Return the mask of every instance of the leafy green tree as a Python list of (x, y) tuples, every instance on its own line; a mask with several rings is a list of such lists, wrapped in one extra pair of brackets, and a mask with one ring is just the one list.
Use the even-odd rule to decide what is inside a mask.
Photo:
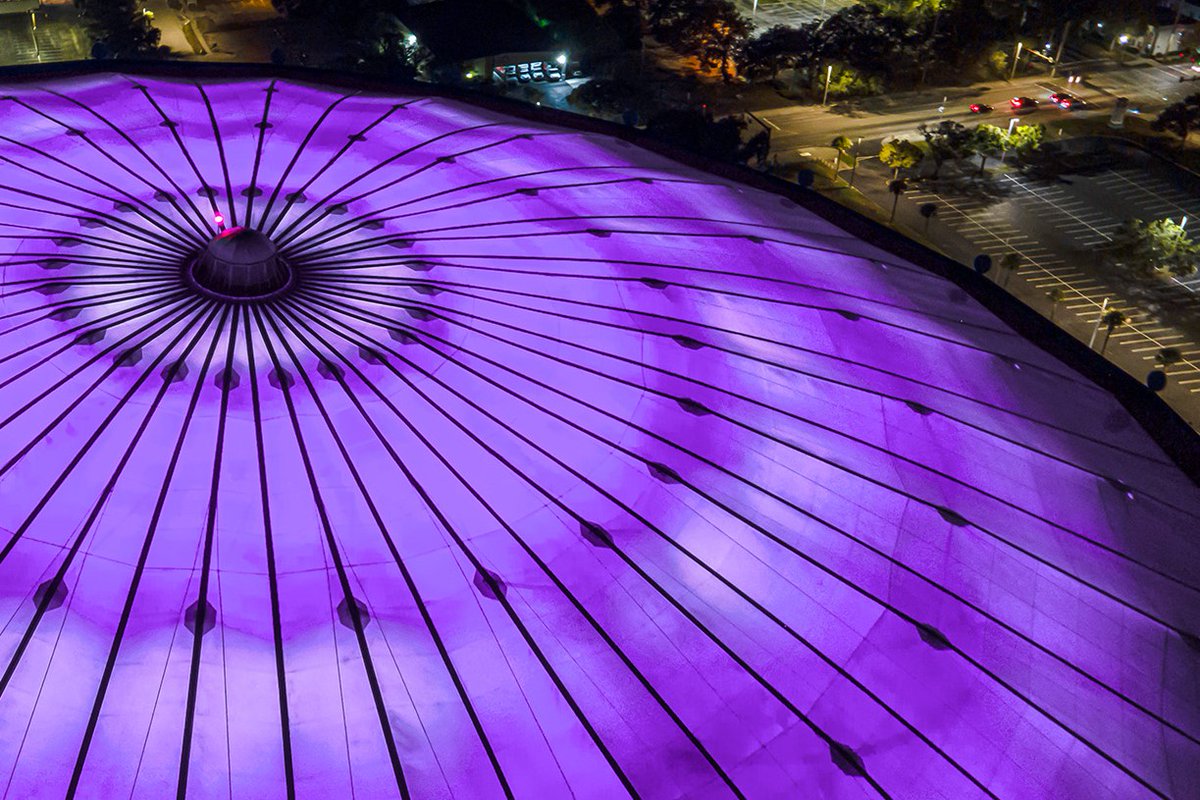
[(760, 79), (768, 76), (775, 80), (781, 70), (792, 68), (811, 67), (814, 55), (819, 56), (819, 46), (814, 35), (815, 29), (811, 26), (792, 27), (775, 26), (747, 41), (737, 53), (738, 72), (750, 80)]
[(1100, 353), (1104, 354), (1112, 334), (1116, 328), (1126, 324), (1129, 322), (1128, 316), (1122, 312), (1114, 309), (1103, 315), (1101, 322), (1106, 328), (1106, 335)]
[(1018, 125), (1014, 127), (1012, 134), (1007, 136), (1007, 149), (1015, 152), (1018, 157), (1024, 157), (1039, 149), (1045, 138), (1045, 126), (1041, 124), (1033, 124), (1029, 125)]
[(1166, 131), (1179, 137), (1181, 150), (1185, 145), (1190, 133), (1200, 122), (1200, 94), (1192, 94), (1183, 100), (1172, 104), (1166, 107), (1151, 124), (1151, 129), (1161, 132)]
[(81, 13), (87, 33), (98, 46), (93, 48), (93, 53), (102, 52), (111, 58), (140, 58), (155, 57), (160, 54), (159, 46), (161, 32), (152, 26), (150, 19), (133, 0), (77, 0), (76, 4)]
[(403, 79), (415, 79), (425, 56), (418, 45), (407, 37), (407, 32), (397, 17), (386, 12), (377, 12), (365, 18), (357, 28), (347, 47), (348, 60), (351, 66), (365, 72)]
[(924, 138), (931, 156), (936, 164), (932, 177), (937, 177), (943, 164), (948, 160), (957, 161), (967, 157), (973, 153), (974, 144), (972, 131), (962, 124), (951, 120), (945, 120), (935, 125), (921, 124), (918, 129)]
[(1008, 148), (1008, 136), (1004, 130), (996, 126), (988, 124), (979, 124), (972, 133), (971, 149), (981, 156), (979, 175), (984, 174), (986, 162), (990, 156), (998, 155)]
[(654, 35), (666, 44), (682, 54), (695, 56), (704, 69), (719, 68), (723, 79), (727, 82), (732, 79), (731, 67), (737, 52), (748, 36), (750, 28), (749, 23), (730, 0), (660, 0), (651, 7), (651, 28)]
[(1195, 272), (1200, 261), (1200, 244), (1189, 236), (1183, 226), (1169, 219), (1148, 222), (1138, 219), (1126, 221), (1115, 233), (1110, 246), (1111, 255), (1117, 260), (1136, 267), (1149, 273), (1165, 273), (1179, 277), (1189, 276)]
[(858, 3), (842, 9), (828, 17), (821, 28), (825, 58), (845, 63), (858, 72), (886, 76), (891, 84), (911, 83), (917, 72), (917, 67), (929, 53), (929, 42), (925, 32), (913, 27), (903, 16), (875, 3)]
[(883, 164), (893, 169), (893, 180), (897, 179), (901, 169), (908, 169), (916, 167), (924, 158), (924, 153), (919, 146), (905, 139), (893, 138), (883, 144), (879, 157)]

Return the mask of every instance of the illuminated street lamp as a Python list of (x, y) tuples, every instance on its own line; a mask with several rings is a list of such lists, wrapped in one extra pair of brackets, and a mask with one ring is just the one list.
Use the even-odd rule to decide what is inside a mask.
[(411, 47), (415, 47), (417, 43), (417, 39), (416, 34), (410, 33), (406, 36), (405, 42), (407, 46)]
[(560, 66), (565, 66), (567, 62), (567, 57), (565, 53), (560, 53), (555, 60)]

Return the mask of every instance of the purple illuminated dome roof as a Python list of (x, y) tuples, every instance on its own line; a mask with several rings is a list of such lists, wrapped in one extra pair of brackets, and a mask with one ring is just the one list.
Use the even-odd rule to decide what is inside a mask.
[(192, 81), (100, 74), (0, 86), (0, 788), (4, 798), (930, 798), (1200, 798), (1200, 490), (1108, 392), (1016, 333), (950, 280), (868, 244), (791, 200), (675, 162), (612, 136), (521, 119), (445, 97), (371, 94), (268, 79)]

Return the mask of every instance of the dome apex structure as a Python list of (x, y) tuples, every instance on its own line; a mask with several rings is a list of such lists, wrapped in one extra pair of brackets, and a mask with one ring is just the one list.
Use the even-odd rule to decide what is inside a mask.
[(272, 296), (289, 287), (293, 281), (291, 269), (278, 254), (275, 244), (260, 231), (238, 226), (219, 232), (190, 265), (189, 278), (200, 288), (218, 297), (234, 299), (259, 299)]
[(769, 181), (692, 167), (610, 134), (532, 112), (528, 119), (414, 86), (388, 91), (225, 68), (223, 75), (181, 64), (176, 78), (106, 72), (0, 80), (0, 261), (0, 799), (267, 800), (490, 798), (1105, 800), (1197, 797), (1200, 775), (1200, 488), (1109, 391), (1014, 330), (974, 298), (1017, 313), (928, 253), (848, 232), (869, 227)]

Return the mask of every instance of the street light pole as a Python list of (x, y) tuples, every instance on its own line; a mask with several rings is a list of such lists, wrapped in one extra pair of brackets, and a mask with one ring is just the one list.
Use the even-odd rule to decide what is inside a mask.
[(1059, 43), (1053, 64), (1051, 68), (1050, 76), (1055, 77), (1058, 68), (1060, 64), (1066, 41), (1068, 37), (1072, 21), (1068, 19), (1063, 28), (1062, 37)]
[(1090, 349), (1094, 348), (1094, 343), (1107, 308), (1109, 300), (1105, 298), (1101, 307), (1100, 312), (1091, 335), (1088, 346)]
[(1009, 77), (1009, 82), (1014, 79), (1016, 70), (1023, 47), (1023, 42), (1019, 41), (1018, 40)]
[(31, 28), (31, 37), (33, 40), (36, 58), (40, 62), (41, 58), (40, 53), (40, 44), (38, 41), (36, 33), (37, 28), (36, 21), (36, 10), (30, 10)]
[(833, 64), (829, 64), (827, 71), (827, 77), (825, 83), (822, 105), (823, 107), (827, 105), (827, 102), (833, 68)]
[(854, 152), (854, 160), (852, 166), (852, 170), (849, 182), (849, 187), (853, 188), (855, 179), (857, 167), (860, 155), (862, 137), (858, 137)]

